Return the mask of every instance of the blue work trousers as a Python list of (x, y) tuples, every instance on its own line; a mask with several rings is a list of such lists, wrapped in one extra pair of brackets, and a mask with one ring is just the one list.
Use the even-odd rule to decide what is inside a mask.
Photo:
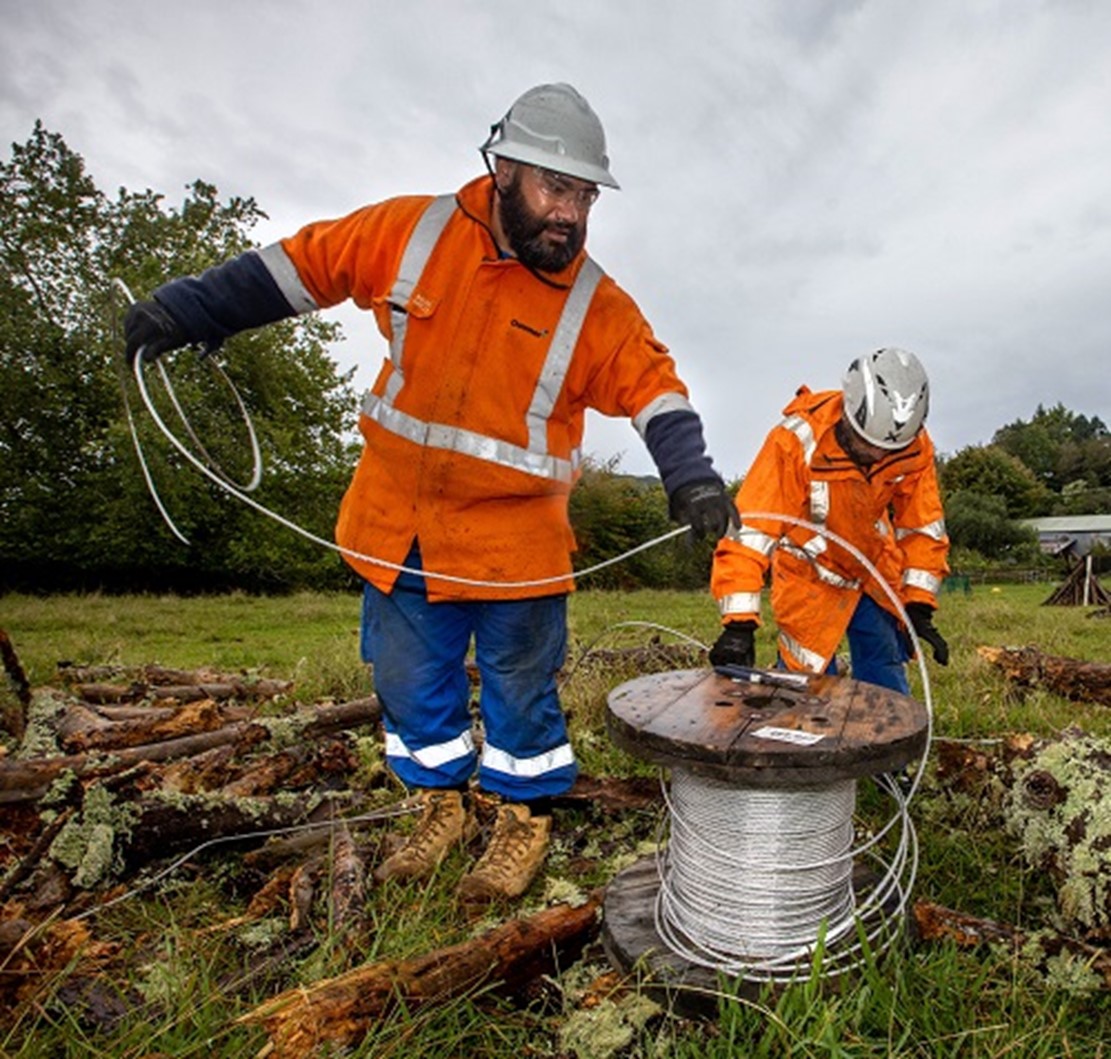
[[(372, 665), (375, 689), (383, 710), (387, 763), (407, 787), (449, 787), (465, 785), (478, 768), (479, 787), (512, 800), (525, 801), (567, 792), (578, 773), (557, 692), (556, 679), (566, 653), (566, 594), (510, 601), (428, 602), (422, 575), (403, 573), (388, 594), (367, 583), (364, 590), (361, 646), (363, 659)], [(472, 639), (480, 682), (478, 707), (484, 733), (481, 758), (476, 752), (465, 661)], [(415, 547), (404, 564), (419, 569), (420, 553)]]
[[(887, 688), (905, 694), (909, 694), (909, 684), (906, 672), (906, 663), (910, 657), (907, 645), (907, 638), (896, 618), (866, 595), (862, 595), (854, 611), (847, 629), (852, 673), (852, 678)], [(826, 672), (833, 675), (838, 674), (836, 657), (829, 662)], [(781, 658), (777, 658), (778, 668), (786, 668)]]
[(853, 678), (881, 686), (905, 694), (910, 694), (905, 664), (909, 659), (906, 638), (898, 620), (888, 611), (866, 595), (862, 595), (850, 621), (847, 632)]

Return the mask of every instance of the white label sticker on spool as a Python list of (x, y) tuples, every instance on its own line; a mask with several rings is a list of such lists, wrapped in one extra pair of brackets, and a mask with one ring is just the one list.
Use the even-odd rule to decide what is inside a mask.
[(799, 730), (781, 728), (772, 726), (766, 726), (756, 730), (752, 734), (760, 738), (786, 742), (809, 746), (815, 744), (825, 737), (823, 735)]

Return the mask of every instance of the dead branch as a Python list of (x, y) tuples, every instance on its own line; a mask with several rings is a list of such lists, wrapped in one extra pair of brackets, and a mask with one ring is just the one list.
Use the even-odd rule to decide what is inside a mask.
[(263, 759), (252, 763), (251, 766), (234, 779), (223, 784), (220, 789), (221, 794), (230, 797), (252, 797), (266, 794), (274, 790), (292, 775), (295, 770), (303, 766), (313, 757), (313, 746), (303, 744), (267, 756)]
[(583, 664), (596, 668), (611, 669), (633, 669), (638, 672), (651, 672), (662, 670), (689, 668), (705, 662), (705, 652), (703, 648), (684, 642), (665, 644), (656, 636), (646, 644), (629, 648), (603, 649), (594, 648), (583, 660)]
[(315, 858), (296, 867), (289, 878), (288, 897), (290, 908), (290, 931), (295, 933), (309, 927), (311, 923), (311, 908), (315, 895), (317, 878), (320, 872), (322, 862), (321, 858)]
[(0, 1012), (37, 993), (45, 982), (64, 970), (77, 975), (93, 972), (118, 952), (119, 944), (99, 941), (93, 938), (86, 923), (73, 920), (56, 920), (33, 926), (22, 919), (20, 908), (6, 909), (11, 925), (5, 930), (7, 947), (0, 957)]
[(1092, 568), (1092, 558), (1090, 554), (1074, 566), (1062, 584), (1044, 601), (1042, 605), (1087, 606), (1105, 606), (1111, 603), (1111, 594), (1101, 585)]
[(380, 961), (304, 987), (287, 990), (238, 1019), (240, 1023), (263, 1024), (270, 1038), (269, 1052), (277, 1059), (308, 1059), (326, 1042), (342, 1047), (364, 1037), (370, 1023), (400, 1002), (408, 1007), (457, 997), (493, 983), (511, 983), (514, 991), (552, 965), (553, 959), (565, 949), (576, 953), (597, 934), (602, 892), (597, 890), (582, 906), (557, 905), (524, 919), (513, 919), (473, 940), (409, 959)]
[(365, 864), (358, 854), (348, 828), (341, 821), (338, 830), (335, 834), (332, 847), (332, 889), (331, 893), (332, 921), (335, 927), (342, 926), (348, 921), (359, 917), (365, 897), (364, 879), (365, 875)]
[(295, 869), (289, 865), (283, 865), (274, 871), (251, 899), (244, 913), (221, 921), (199, 930), (202, 935), (225, 933), (246, 924), (254, 922), (272, 914), (282, 905), (288, 901), (291, 880)]

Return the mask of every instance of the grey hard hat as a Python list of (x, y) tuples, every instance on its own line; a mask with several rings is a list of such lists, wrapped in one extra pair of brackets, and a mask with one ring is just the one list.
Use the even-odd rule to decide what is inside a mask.
[(888, 346), (853, 361), (844, 375), (842, 387), (846, 416), (850, 424), (865, 441), (880, 448), (895, 450), (910, 444), (924, 423), (929, 407), (929, 384), (925, 370), (915, 354)]
[(584, 97), (567, 83), (541, 84), (528, 90), (516, 100), (502, 119), (491, 127), (490, 135), (480, 149), (485, 154), (536, 165), (586, 181), (614, 188), (620, 187), (609, 170), (604, 130), (600, 121)]

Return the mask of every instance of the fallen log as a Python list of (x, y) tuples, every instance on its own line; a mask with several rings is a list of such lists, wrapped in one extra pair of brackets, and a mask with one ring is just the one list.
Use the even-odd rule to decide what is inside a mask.
[(1034, 871), (1048, 873), (1056, 888), (1058, 920), (1071, 933), (1092, 942), (1111, 943), (1111, 741), (1071, 730), (1060, 740), (1047, 744), (1029, 759), (1014, 765), (1014, 782), (1003, 803), (1004, 825), (1020, 841), (1024, 860)]
[[(326, 832), (329, 825), (317, 819), (322, 796), (314, 790), (301, 794), (246, 798), (217, 798), (209, 795), (177, 796), (167, 800), (157, 796), (126, 805), (131, 822), (117, 847), (129, 870), (153, 860), (197, 847), (214, 839), (252, 841), (265, 832), (310, 825)], [(342, 811), (357, 812), (366, 805), (364, 796), (358, 793), (340, 792), (329, 796), (331, 814), (340, 819)]]
[(935, 761), (937, 780), (943, 790), (972, 795), (992, 794), (997, 798), (1014, 783), (1013, 766), (1031, 758), (1047, 743), (1028, 733), (1013, 733), (999, 738), (970, 740), (938, 738), (932, 741), (930, 749)]
[(1111, 942), (1111, 785), (1111, 742), (1070, 727), (1053, 740), (1018, 735), (999, 740), (990, 746), (943, 740), (935, 741), (936, 774), (941, 793), (957, 792), (965, 799), (977, 799), (990, 815), (991, 827), (1001, 827), (1018, 840), (1021, 856), (1029, 869), (1050, 878), (1057, 895), (1057, 925), (1088, 942)]
[[(239, 722), (215, 730), (145, 745), (121, 749), (110, 754), (90, 753), (23, 759), (0, 758), (0, 804), (36, 800), (43, 796), (57, 777), (68, 770), (78, 777), (95, 777), (122, 771), (144, 761), (159, 761), (192, 756), (214, 747), (232, 744), (249, 745), (266, 740), (276, 733), (285, 741), (299, 737), (313, 738), (375, 721), (381, 716), (376, 698), (368, 698), (347, 703), (321, 706), (286, 717)], [(56, 692), (46, 690), (35, 695), (57, 696)]]
[(92, 750), (113, 750), (144, 745), (216, 730), (249, 717), (231, 716), (219, 708), (213, 699), (203, 699), (178, 708), (152, 710), (149, 716), (120, 719), (105, 718), (97, 711), (82, 703), (69, 704), (56, 727), (62, 748), (71, 754)]
[(179, 792), (185, 794), (200, 793), (217, 789), (227, 782), (229, 773), (233, 770), (237, 747), (233, 743), (214, 747), (189, 757), (175, 760), (161, 767), (158, 787), (164, 792)]
[(251, 682), (233, 680), (229, 681), (174, 685), (153, 685), (140, 682), (125, 685), (90, 683), (74, 685), (73, 690), (85, 701), (98, 704), (133, 702), (148, 699), (188, 702), (207, 699), (219, 701), (234, 700), (268, 700), (289, 692), (293, 686), (292, 682), (271, 680)]
[(68, 663), (58, 663), (58, 674), (64, 683), (73, 689), (86, 701), (100, 704), (126, 702), (147, 698), (174, 698), (180, 701), (191, 701), (202, 698), (221, 700), (232, 698), (251, 700), (269, 699), (290, 692), (294, 682), (239, 674), (226, 674), (208, 670), (182, 670), (150, 664), (137, 668), (114, 666), (75, 666)]
[(1111, 663), (1095, 662), (1043, 654), (1037, 648), (1030, 646), (1019, 648), (980, 646), (976, 651), (986, 661), (1000, 669), (1008, 680), (1022, 688), (1038, 688), (1052, 692), (1070, 700), (1111, 705)]
[(581, 906), (558, 905), (526, 918), (508, 921), (475, 939), (409, 959), (379, 961), (333, 978), (285, 991), (237, 1019), (238, 1023), (263, 1025), (271, 1041), (265, 1052), (279, 1059), (307, 1059), (327, 1044), (342, 1048), (363, 1038), (370, 1024), (400, 1003), (409, 1008), (422, 1003), (444, 1001), (499, 982), (519, 991), (524, 984), (551, 969), (564, 955), (577, 953), (597, 935), (602, 892), (597, 891)]

